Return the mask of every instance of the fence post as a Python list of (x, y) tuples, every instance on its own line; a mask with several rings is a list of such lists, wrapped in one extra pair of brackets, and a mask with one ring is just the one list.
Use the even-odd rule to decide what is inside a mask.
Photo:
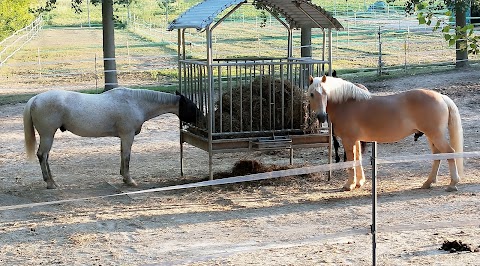
[(40, 48), (37, 48), (37, 56), (39, 71), (39, 78), (43, 77), (42, 76), (42, 68), (41, 63), (40, 52)]
[(377, 142), (372, 142), (372, 153), (371, 157), (372, 173), (372, 222), (371, 226), (372, 242), (372, 266), (376, 266), (377, 261), (376, 260), (377, 256), (376, 255), (376, 218), (377, 212), (376, 214), (377, 204), (377, 186), (376, 182), (377, 174)]
[(95, 53), (94, 65), (95, 77), (95, 89), (98, 94), (98, 79), (97, 64), (97, 54)]
[(404, 44), (404, 67), (406, 73), (407, 71), (407, 60), (408, 46), (409, 32), (409, 28), (408, 26), (407, 31), (405, 35)]
[(381, 32), (381, 28), (379, 25), (378, 32), (378, 43), (379, 51), (378, 68), (378, 72), (377, 70), (378, 75), (382, 75), (382, 69), (383, 65), (382, 58), (382, 49)]

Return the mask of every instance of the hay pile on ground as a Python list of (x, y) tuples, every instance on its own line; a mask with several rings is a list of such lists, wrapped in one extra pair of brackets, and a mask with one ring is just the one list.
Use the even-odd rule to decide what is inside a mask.
[(224, 92), (221, 97), (216, 103), (215, 122), (215, 132), (220, 132), (220, 123), (222, 132), (264, 131), (269, 130), (298, 129), (305, 129), (305, 125), (311, 127), (315, 124), (311, 122), (307, 122), (306, 104), (303, 90), (293, 84), (287, 80), (275, 79), (269, 76), (256, 77), (252, 82), (251, 82)]
[[(281, 166), (277, 165), (265, 165), (258, 161), (254, 160), (238, 160), (229, 172), (219, 172), (214, 175), (214, 179), (218, 179), (253, 174), (263, 173), (275, 171), (291, 169), (301, 167), (306, 165), (285, 165)], [(269, 179), (249, 182), (252, 183), (256, 183), (264, 185), (270, 184), (275, 184), (279, 179), (285, 182), (289, 181), (291, 179), (298, 179), (298, 177), (309, 178), (317, 178), (323, 175), (320, 173), (312, 173), (299, 176), (286, 176), (282, 178)]]

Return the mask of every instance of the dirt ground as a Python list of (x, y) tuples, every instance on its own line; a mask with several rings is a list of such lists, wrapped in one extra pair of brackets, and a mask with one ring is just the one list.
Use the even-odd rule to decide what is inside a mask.
[[(0, 264), (9, 265), (372, 265), (371, 222), (371, 168), (366, 166), (367, 184), (361, 189), (349, 193), (341, 190), (346, 174), (345, 170), (335, 171), (330, 182), (323, 173), (266, 182), (93, 199), (59, 204), (0, 211)], [(58, 132), (50, 156), (50, 165), (59, 189), (47, 190), (38, 164), (26, 161), (23, 147), (22, 104), (0, 106), (0, 201), (2, 206), (98, 196), (203, 180), (208, 174), (208, 153), (191, 146), (185, 146), (185, 177), (180, 177), (178, 119), (175, 115), (165, 115), (146, 122), (141, 133), (135, 139), (130, 167), (132, 175), (139, 184), (138, 189), (123, 186), (119, 173), (119, 140), (115, 138), (80, 138), (68, 132)], [(419, 189), (430, 171), (430, 161), (382, 165), (378, 171), (377, 265), (478, 265), (479, 252), (450, 252), (439, 249), (445, 241), (461, 241), (477, 249), (480, 245), (480, 158), (465, 159), (465, 174), (456, 192), (445, 192), (449, 179), (446, 163), (442, 163), (438, 183), (430, 190)], [(465, 72), (453, 71), (431, 75), (418, 75), (378, 82), (364, 83), (372, 92), (380, 94), (421, 87), (435, 89), (452, 97), (459, 107), (464, 129), (465, 151), (478, 151), (480, 144), (480, 69), (473, 68)], [(228, 171), (239, 159), (253, 159), (265, 164), (288, 164), (288, 151), (215, 155), (215, 172)], [(378, 144), (379, 156), (430, 154), (424, 137), (414, 143), (413, 136), (395, 144)], [(326, 148), (294, 150), (294, 165), (319, 165), (327, 162)]]

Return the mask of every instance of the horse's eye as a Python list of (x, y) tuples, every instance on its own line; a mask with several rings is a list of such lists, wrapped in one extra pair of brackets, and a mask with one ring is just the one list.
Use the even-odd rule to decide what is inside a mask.
[(312, 93), (314, 92), (310, 93), (310, 95), (313, 99), (314, 96), (314, 93)]

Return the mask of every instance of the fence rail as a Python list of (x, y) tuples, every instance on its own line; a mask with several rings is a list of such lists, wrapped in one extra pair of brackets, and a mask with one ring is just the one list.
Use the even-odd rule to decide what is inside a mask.
[(10, 58), (13, 56), (33, 38), (37, 35), (43, 24), (42, 16), (38, 16), (32, 23), (21, 29), (17, 31), (13, 34), (0, 42), (0, 67)]

